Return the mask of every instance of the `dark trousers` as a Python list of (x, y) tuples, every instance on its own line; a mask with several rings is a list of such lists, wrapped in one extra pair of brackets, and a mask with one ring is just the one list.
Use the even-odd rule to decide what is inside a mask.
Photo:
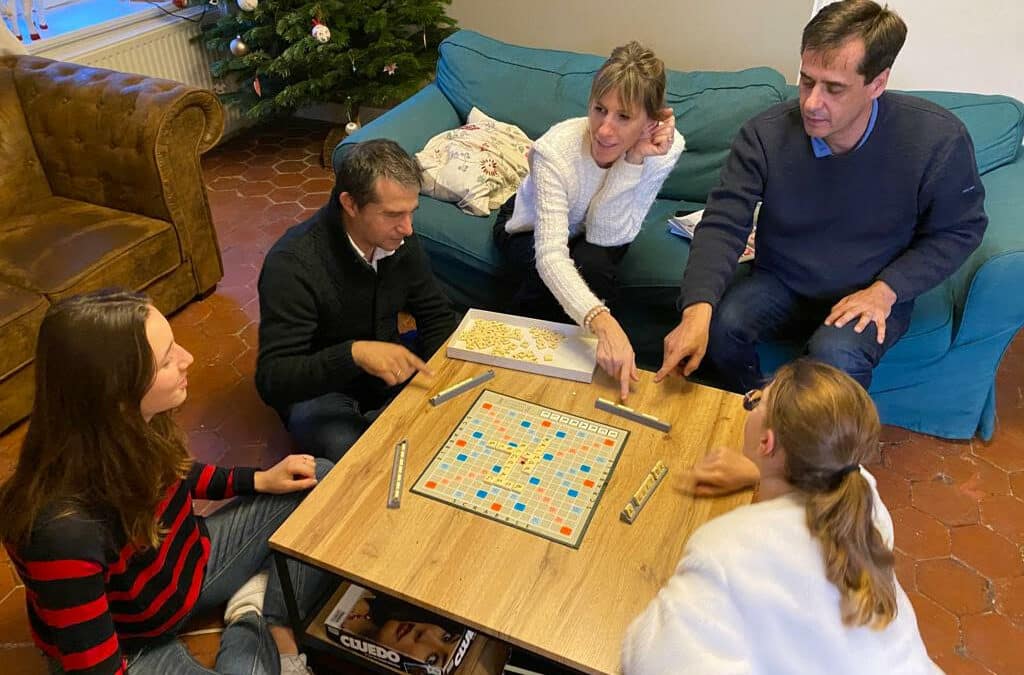
[[(512, 292), (508, 310), (514, 314), (553, 321), (573, 323), (542, 280), (536, 268), (534, 244), (534, 235), (532, 231), (510, 234), (505, 229), (505, 224), (514, 211), (515, 195), (500, 208), (493, 230), (495, 244), (505, 258), (508, 284)], [(617, 273), (619, 264), (629, 248), (629, 244), (615, 247), (603, 247), (587, 242), (583, 233), (568, 239), (569, 254), (584, 281), (594, 294), (609, 306), (618, 298), (618, 286)]]
[(822, 324), (839, 298), (813, 299), (796, 294), (770, 273), (755, 271), (752, 275), (736, 282), (729, 287), (713, 313), (706, 359), (712, 370), (706, 374), (728, 389), (741, 393), (765, 384), (756, 347), (758, 343), (776, 340), (798, 340), (806, 343), (806, 355), (844, 370), (867, 389), (871, 383), (872, 371), (884, 354), (907, 331), (913, 306), (913, 301), (895, 304), (885, 324), (885, 339), (882, 345), (877, 342), (876, 326), (872, 322), (859, 334), (852, 330), (858, 321), (851, 321), (841, 328)]

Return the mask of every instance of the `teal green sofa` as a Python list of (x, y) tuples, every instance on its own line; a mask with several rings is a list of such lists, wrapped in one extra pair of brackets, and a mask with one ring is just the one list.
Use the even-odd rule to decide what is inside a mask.
[[(995, 424), (995, 372), (1004, 351), (1024, 321), (1024, 155), (1021, 151), (1024, 105), (1010, 97), (940, 92), (914, 92), (955, 112), (970, 129), (987, 193), (986, 207), (991, 220), (982, 245), (953, 277), (918, 299), (908, 334), (890, 350), (877, 369), (871, 390), (884, 422), (947, 438), (991, 437)], [(677, 126), (687, 139), (687, 149), (666, 182), (621, 267), (622, 298), (615, 310), (636, 347), (641, 365), (652, 369), (660, 365), (663, 336), (680, 320), (675, 304), (689, 249), (688, 243), (667, 233), (666, 220), (676, 209), (700, 209), (718, 178), (733, 137), (744, 121), (771, 105), (797, 95), (781, 74), (767, 67), (733, 72), (668, 72), (667, 101), (676, 111)], [(442, 42), (435, 82), (351, 136), (335, 150), (335, 162), (346, 144), (383, 136), (395, 140), (410, 152), (419, 151), (434, 134), (461, 125), (474, 105), (497, 119), (518, 125), (533, 139), (560, 120), (585, 114), (591, 78), (605, 57), (513, 46), (464, 29)], [(422, 196), (414, 224), (440, 280), (458, 306), (500, 309), (506, 292), (501, 258), (490, 237), (496, 212), (487, 217), (468, 216), (450, 204)], [(797, 345), (769, 344), (761, 352), (767, 372), (797, 353)], [(748, 265), (741, 265), (737, 274), (749, 273)]]

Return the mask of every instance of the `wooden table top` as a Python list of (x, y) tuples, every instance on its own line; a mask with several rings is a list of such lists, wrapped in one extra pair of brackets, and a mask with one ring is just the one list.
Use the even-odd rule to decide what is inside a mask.
[[(435, 378), (418, 374), (270, 540), (273, 548), (418, 605), (576, 669), (596, 673), (619, 673), (619, 649), (627, 627), (673, 573), (689, 534), (707, 519), (750, 501), (750, 491), (724, 498), (694, 500), (683, 491), (679, 476), (710, 448), (719, 446), (740, 448), (744, 416), (741, 396), (690, 383), (675, 376), (655, 385), (652, 373), (643, 370), (627, 405), (674, 424), (667, 434), (593, 407), (598, 396), (617, 401), (617, 386), (599, 370), (592, 385), (497, 368), (495, 378), (434, 408), (427, 399), (446, 387), (487, 370), (485, 365), (447, 359), (442, 348), (430, 362)], [(629, 430), (630, 435), (578, 550), (408, 491), (484, 388)], [(669, 473), (632, 526), (620, 521), (619, 513), (657, 459), (669, 466)], [(395, 443), (409, 438), (404, 490), (400, 509), (385, 508)]]

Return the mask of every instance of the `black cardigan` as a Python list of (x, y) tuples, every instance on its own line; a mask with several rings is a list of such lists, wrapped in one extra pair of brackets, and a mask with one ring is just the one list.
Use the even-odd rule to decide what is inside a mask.
[(336, 391), (355, 397), (366, 409), (380, 406), (390, 393), (383, 381), (362, 371), (352, 359), (351, 346), (357, 339), (400, 343), (396, 317), (402, 309), (416, 318), (419, 355), (427, 360), (455, 329), (456, 316), (431, 271), (427, 258), (416, 235), (411, 235), (393, 255), (379, 260), (377, 272), (355, 252), (344, 230), (340, 210), (331, 203), (304, 222), (288, 230), (266, 255), (258, 285), (261, 313), (256, 383), (260, 396), (286, 419), (290, 405)]

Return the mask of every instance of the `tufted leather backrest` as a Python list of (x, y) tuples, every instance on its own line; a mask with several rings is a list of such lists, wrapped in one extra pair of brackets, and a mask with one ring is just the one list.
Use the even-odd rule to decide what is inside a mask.
[(0, 67), (0, 221), (15, 213), (31, 208), (32, 203), (51, 194), (49, 186), (33, 144), (26, 122), (24, 113), (15, 86), (11, 68)]
[(208, 94), (175, 82), (28, 56), (4, 58), (12, 63), (14, 78), (32, 139), (53, 193), (60, 196), (167, 220), (171, 219), (169, 207), (165, 202), (160, 179), (173, 180), (171, 163), (159, 150), (167, 144), (159, 142), (166, 123), (194, 104), (203, 109), (208, 126), (199, 137), (198, 153), (203, 151), (218, 140), (223, 127), (222, 112)]

